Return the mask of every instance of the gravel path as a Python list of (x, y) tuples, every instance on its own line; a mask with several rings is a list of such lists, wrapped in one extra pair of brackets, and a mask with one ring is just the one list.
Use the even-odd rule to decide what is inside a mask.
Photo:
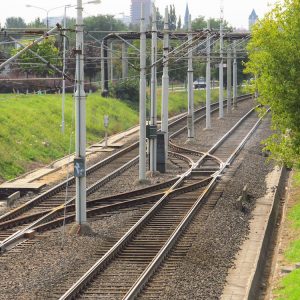
[[(231, 259), (238, 248), (238, 242), (247, 231), (247, 221), (250, 216), (235, 211), (232, 204), (239, 194), (244, 184), (249, 181), (250, 193), (255, 197), (264, 193), (263, 177), (270, 169), (264, 165), (264, 159), (260, 154), (260, 147), (256, 144), (267, 134), (267, 130), (261, 130), (247, 147), (246, 161), (241, 163), (236, 171), (239, 179), (229, 185), (218, 205), (204, 228), (199, 228), (199, 235), (185, 262), (181, 266), (182, 271), (174, 280), (172, 290), (164, 299), (213, 299), (220, 294), (227, 269), (232, 263)], [(61, 230), (55, 230), (38, 237), (38, 242), (26, 247), (20, 252), (14, 251), (0, 256), (0, 264), (1, 272), (0, 283), (1, 299), (46, 299), (51, 296), (51, 290), (70, 278), (70, 273), (74, 270), (85, 269), (94, 262), (89, 259), (96, 256), (100, 249), (111, 243), (130, 227), (130, 222), (143, 207), (134, 210), (119, 212), (115, 214), (110, 214), (108, 218), (103, 216), (89, 221), (93, 230), (96, 234), (92, 236), (80, 237), (65, 237), (63, 250), (61, 247)], [(239, 109), (231, 114), (229, 118), (217, 121), (217, 117), (212, 117), (213, 131), (203, 131), (203, 121), (196, 126), (196, 139), (200, 144), (196, 149), (203, 151), (221, 137), (223, 133), (235, 123), (252, 104), (244, 102), (239, 105)], [(137, 178), (137, 167), (135, 167), (126, 174), (102, 189), (103, 195), (107, 193), (120, 192), (137, 187), (135, 182)], [(179, 173), (178, 167), (172, 166), (165, 176), (154, 177), (150, 179), (152, 183), (168, 179)], [(253, 171), (246, 170), (249, 165), (254, 166)], [(186, 138), (183, 134), (180, 138), (183, 144)], [(211, 262), (218, 262), (221, 264), (212, 266)], [(222, 273), (216, 276), (221, 265)], [(212, 298), (207, 296), (212, 289)], [(198, 253), (207, 253), (204, 257)], [(202, 297), (204, 291), (206, 291), (206, 297)], [(178, 287), (183, 289), (182, 294)], [(245, 170), (248, 175), (243, 175)], [(216, 287), (217, 282), (221, 285)], [(228, 243), (229, 240), (235, 243)]]

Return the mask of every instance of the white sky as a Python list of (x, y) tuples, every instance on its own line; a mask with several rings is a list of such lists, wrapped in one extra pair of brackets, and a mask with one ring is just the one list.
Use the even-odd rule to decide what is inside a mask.
[[(68, 4), (76, 4), (77, 0), (8, 0), (10, 1), (1, 0), (0, 20), (1, 26), (4, 26), (5, 19), (12, 16), (21, 17), (27, 22), (34, 20), (36, 17), (45, 18), (46, 14), (44, 11), (33, 8), (27, 8), (25, 4), (29, 4), (41, 7), (46, 9), (50, 9)], [(270, 5), (274, 4), (277, 0), (224, 0), (224, 17), (232, 26), (240, 28), (248, 28), (248, 17), (254, 7), (259, 17), (262, 17), (266, 12), (270, 10)], [(218, 18), (220, 14), (220, 0), (188, 0), (156, 0), (156, 4), (159, 8), (161, 13), (162, 14), (166, 5), (174, 4), (176, 9), (177, 16), (181, 15), (183, 20), (186, 3), (188, 2), (192, 18), (195, 18), (200, 15), (204, 15), (206, 17), (213, 17)], [(110, 14), (117, 15), (121, 13), (130, 14), (130, 0), (102, 0), (100, 4), (93, 4), (85, 5), (85, 16), (101, 14)], [(58, 16), (63, 15), (63, 8), (59, 8), (49, 12), (49, 16)], [(75, 8), (68, 8), (68, 15), (75, 17)]]

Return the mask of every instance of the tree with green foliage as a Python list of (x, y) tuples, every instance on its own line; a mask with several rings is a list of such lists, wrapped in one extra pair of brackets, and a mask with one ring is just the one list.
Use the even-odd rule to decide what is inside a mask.
[(157, 27), (158, 31), (162, 31), (164, 28), (164, 18), (160, 13), (158, 7), (157, 9), (156, 15), (157, 23)]
[(30, 28), (45, 28), (45, 24), (41, 21), (40, 17), (37, 17), (34, 21), (27, 24), (27, 27)]
[(20, 17), (10, 17), (6, 19), (5, 26), (7, 28), (26, 28), (26, 24), (24, 20)]
[(273, 10), (255, 24), (252, 29), (252, 38), (248, 46), (250, 60), (247, 64), (247, 72), (251, 73), (256, 78), (255, 85), (259, 93), (258, 101), (266, 107), (270, 107), (272, 111), (272, 126), (274, 133), (265, 141), (267, 149), (271, 151), (272, 155), (277, 161), (286, 163), (290, 165), (299, 165), (300, 159), (300, 88), (299, 80), (300, 76), (300, 0), (284, 0), (283, 4), (277, 4)]
[[(52, 75), (56, 72), (51, 68), (47, 66), (31, 52), (30, 51), (26, 51), (19, 56), (19, 63), (15, 65), (28, 75), (39, 75), (43, 76)], [(59, 49), (55, 45), (55, 38), (48, 37), (50, 38), (45, 39), (41, 42), (31, 47), (31, 51), (38, 53), (42, 57), (46, 59), (50, 63), (58, 67), (61, 66), (61, 60), (59, 56)], [(19, 52), (20, 49), (12, 49), (12, 56)], [(21, 43), (26, 45), (26, 41)]]
[[(207, 27), (207, 21), (204, 16), (200, 16), (198, 17), (192, 21), (192, 29), (195, 30), (199, 30), (206, 29)], [(210, 18), (210, 25), (211, 29), (218, 30), (220, 27), (220, 19)], [(223, 20), (223, 28), (226, 30), (230, 30), (231, 28), (232, 27), (228, 25), (230, 24), (225, 20)]]
[(179, 16), (177, 26), (177, 32), (179, 29), (180, 31), (182, 27), (182, 23), (181, 16)]
[(169, 8), (169, 29), (173, 31), (175, 31), (177, 26), (177, 18), (176, 14), (175, 7), (174, 5), (170, 5)]
[[(112, 31), (122, 31), (127, 29), (127, 26), (121, 21), (114, 18), (114, 16), (110, 15), (99, 15), (97, 16), (93, 16), (85, 18), (84, 19), (85, 30), (88, 31), (106, 31), (108, 32), (104, 32), (92, 33), (94, 37), (100, 40)], [(91, 39), (87, 34), (86, 39), (87, 40), (91, 40)]]

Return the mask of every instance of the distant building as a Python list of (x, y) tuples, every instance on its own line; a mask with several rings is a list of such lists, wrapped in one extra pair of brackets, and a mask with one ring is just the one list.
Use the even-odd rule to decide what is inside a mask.
[[(51, 27), (55, 27), (58, 22), (61, 26), (63, 23), (63, 16), (60, 17), (48, 17), (48, 25), (49, 29)], [(46, 25), (47, 25), (47, 20), (46, 18), (41, 21)]]
[(189, 18), (190, 14), (189, 11), (188, 2), (186, 5), (186, 8), (184, 20), (184, 29), (187, 30), (188, 30)]
[(141, 16), (141, 5), (143, 2), (144, 8), (145, 18), (146, 24), (149, 24), (150, 20), (152, 4), (152, 0), (131, 0), (131, 23), (134, 24), (140, 24)]
[(258, 17), (254, 9), (253, 8), (252, 12), (249, 17), (249, 30), (251, 30), (251, 27), (255, 24), (258, 19)]

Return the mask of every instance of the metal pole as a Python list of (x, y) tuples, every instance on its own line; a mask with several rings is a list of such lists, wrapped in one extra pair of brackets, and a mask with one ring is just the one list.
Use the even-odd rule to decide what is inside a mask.
[(233, 43), (234, 50), (234, 54), (233, 71), (233, 108), (236, 108), (237, 106), (237, 55), (236, 46), (237, 42), (236, 39)]
[(188, 69), (187, 73), (188, 79), (188, 117), (187, 121), (188, 133), (188, 139), (193, 139), (194, 137), (194, 101), (193, 80), (193, 62), (192, 43), (193, 37), (191, 31), (191, 15), (189, 16), (188, 29), (189, 33), (188, 35), (188, 39), (190, 47), (188, 49)]
[(108, 46), (107, 39), (104, 39), (103, 43), (104, 51), (103, 60), (104, 58), (104, 90), (107, 94), (109, 90), (109, 75), (108, 58)]
[(105, 68), (104, 51), (104, 42), (102, 39), (101, 46), (101, 89), (102, 93), (104, 92), (105, 88)]
[(231, 71), (232, 69), (232, 65), (231, 50), (229, 46), (228, 45), (227, 54), (227, 112), (230, 112), (231, 110), (231, 99), (232, 79), (232, 75)]
[[(154, 4), (152, 7), (152, 36), (151, 59), (151, 108), (150, 121), (150, 125), (155, 126), (157, 125), (157, 69), (156, 63), (157, 59), (157, 36), (156, 13), (156, 8)], [(157, 142), (157, 138), (150, 138), (150, 173), (156, 172), (157, 168), (156, 167), (157, 158), (156, 156)]]
[(169, 47), (169, 20), (168, 7), (166, 7), (165, 10), (164, 31), (163, 55), (163, 66), (162, 87), (162, 113), (161, 118), (162, 122), (161, 127), (162, 132), (166, 132), (165, 139), (165, 161), (167, 164), (168, 154), (168, 109), (169, 87), (169, 78), (168, 69)]
[(82, 13), (83, 9), (82, 4), (82, 0), (77, 0), (76, 46), (76, 90), (75, 94), (76, 112), (76, 141), (75, 145), (76, 151), (76, 159), (78, 159), (78, 163), (74, 162), (75, 169), (79, 170), (79, 176), (76, 176), (76, 223), (80, 225), (86, 223), (86, 172), (85, 168), (86, 152), (86, 98), (84, 88), (84, 60), (83, 51), (84, 47), (83, 32), (83, 20)]
[[(210, 49), (211, 45), (210, 40), (210, 31), (207, 36), (207, 53), (206, 72), (206, 129), (210, 129), (211, 127), (211, 66)], [(207, 29), (210, 30), (210, 20), (208, 20), (207, 23)]]
[(144, 5), (141, 3), (141, 12), (140, 35), (140, 85), (139, 106), (140, 112), (139, 110), (140, 125), (139, 148), (139, 180), (143, 182), (146, 178), (146, 30), (144, 9)]
[(126, 43), (124, 42), (122, 42), (122, 79), (125, 80), (128, 76), (128, 47)]
[[(61, 132), (64, 133), (65, 129), (65, 121), (64, 117), (65, 111), (65, 78), (66, 62), (66, 35), (65, 37), (66, 31), (64, 31), (63, 50), (63, 71), (62, 90), (62, 117), (61, 128)], [(67, 6), (65, 6), (64, 9), (64, 29), (66, 29), (66, 14)]]
[(114, 76), (113, 61), (113, 42), (111, 42), (110, 45), (110, 79), (113, 84)]
[(223, 57), (223, 48), (224, 44), (223, 35), (223, 9), (221, 6), (220, 30), (220, 55), (219, 74), (219, 117), (221, 120), (224, 116), (224, 110), (223, 106), (224, 96), (224, 86), (223, 77), (224, 73), (223, 66), (224, 62)]

